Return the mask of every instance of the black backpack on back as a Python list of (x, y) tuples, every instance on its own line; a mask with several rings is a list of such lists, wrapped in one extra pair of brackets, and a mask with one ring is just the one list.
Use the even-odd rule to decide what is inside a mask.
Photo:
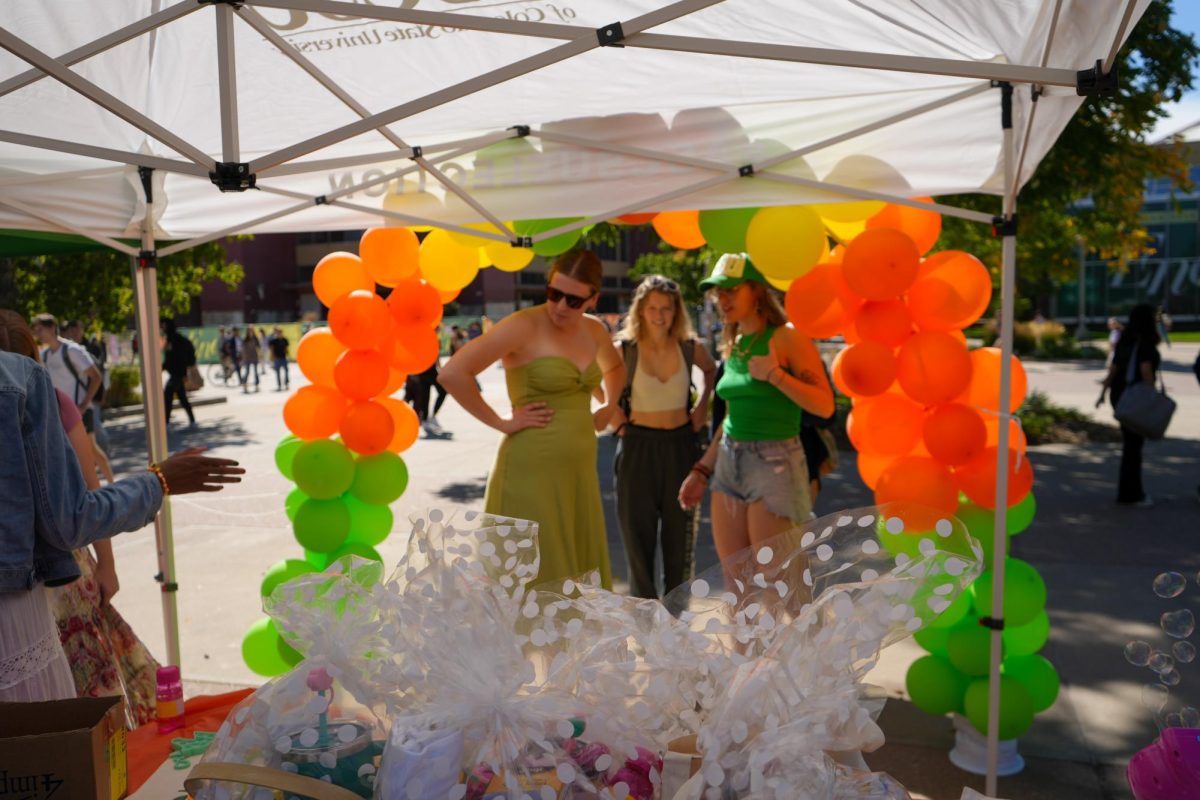
[[(636, 371), (638, 359), (638, 349), (636, 341), (622, 340), (621, 349), (626, 371), (626, 379), (624, 387), (618, 399), (618, 404), (627, 420), (631, 413), (631, 398), (633, 377)], [(692, 370), (694, 363), (696, 339), (692, 338), (681, 342), (681, 347), (685, 368), (689, 381), (688, 411), (692, 409), (696, 400), (696, 391), (692, 376)]]

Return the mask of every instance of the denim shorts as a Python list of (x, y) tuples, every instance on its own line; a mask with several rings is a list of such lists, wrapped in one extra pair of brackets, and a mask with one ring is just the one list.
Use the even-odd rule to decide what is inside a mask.
[(721, 441), (710, 487), (743, 502), (749, 503), (762, 500), (767, 511), (798, 524), (806, 522), (810, 519), (812, 504), (806, 458), (799, 436), (784, 440), (752, 441), (740, 441), (725, 435)]

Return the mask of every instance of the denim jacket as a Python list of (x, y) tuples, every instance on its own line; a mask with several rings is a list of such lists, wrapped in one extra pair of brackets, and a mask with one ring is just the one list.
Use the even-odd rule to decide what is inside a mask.
[(0, 592), (32, 590), (38, 583), (57, 585), (71, 582), (80, 575), (71, 551), (120, 532), (140, 529), (154, 519), (162, 502), (161, 486), (151, 472), (130, 477), (92, 492), (87, 489), (79, 464), (63, 429), (51, 380), (44, 367), (25, 357), (0, 351)]

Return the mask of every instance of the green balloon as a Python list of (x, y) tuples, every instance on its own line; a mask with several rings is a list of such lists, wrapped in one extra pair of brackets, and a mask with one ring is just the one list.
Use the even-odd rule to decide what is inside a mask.
[(972, 603), (969, 591), (960, 591), (956, 597), (946, 609), (928, 624), (933, 627), (949, 629), (961, 622), (972, 609)]
[(305, 561), (313, 566), (315, 571), (323, 571), (328, 565), (330, 560), (329, 553), (320, 553), (304, 549)]
[(1048, 615), (1044, 610), (1031, 621), (1021, 626), (1006, 626), (1002, 634), (1006, 654), (1010, 656), (1026, 656), (1037, 652), (1046, 644), (1049, 634), (1050, 624)]
[(1060, 681), (1056, 670), (1052, 663), (1042, 656), (1034, 654), (1007, 658), (1001, 665), (1001, 673), (1021, 684), (1029, 694), (1035, 713), (1047, 710), (1054, 704), (1060, 690)]
[(287, 664), (289, 668), (296, 666), (303, 658), (302, 654), (291, 646), (282, 636), (278, 636), (278, 653), (283, 662)]
[[(583, 233), (579, 230), (574, 230), (541, 241), (535, 242), (532, 247), (533, 252), (539, 255), (549, 257), (557, 256), (570, 250), (577, 244)], [(576, 221), (581, 218), (553, 218), (547, 219), (517, 221), (513, 223), (514, 232), (521, 236), (533, 236)]]
[(737, 208), (733, 209), (703, 210), (699, 214), (699, 227), (709, 247), (717, 253), (740, 253), (746, 251), (746, 233), (751, 220), (758, 210), (757, 208)]
[(942, 656), (947, 656), (947, 642), (950, 629), (928, 626), (920, 629), (913, 634), (914, 640), (929, 653)]
[(946, 641), (946, 650), (950, 663), (959, 671), (972, 677), (987, 675), (990, 667), (990, 650), (991, 630), (979, 625), (977, 619), (972, 617), (950, 630)]
[[(963, 523), (971, 537), (979, 540), (983, 551), (985, 568), (990, 568), (993, 562), (994, 544), (994, 511), (983, 508), (971, 502), (961, 503), (955, 514)], [(1010, 548), (1006, 539), (1005, 548), (1006, 556)]]
[[(1016, 739), (1026, 731), (1033, 722), (1034, 712), (1033, 703), (1026, 689), (1014, 679), (1001, 676), (1000, 683), (999, 739), (1004, 740)], [(980, 734), (987, 736), (989, 679), (976, 679), (968, 686), (964, 698), (964, 714)]]
[[(1021, 626), (1030, 622), (1046, 608), (1046, 586), (1040, 574), (1030, 564), (1012, 557), (1006, 559), (1003, 615), (1006, 626)], [(995, 573), (990, 569), (984, 571), (974, 583), (975, 604), (981, 616), (992, 616), (992, 587)]]
[(242, 644), (242, 653), (245, 664), (259, 676), (273, 677), (286, 673), (290, 667), (280, 653), (281, 639), (272, 619), (267, 618), (256, 620), (244, 636)]
[(297, 488), (290, 491), (285, 500), (285, 508), (288, 519), (294, 522), (296, 513), (302, 503), (309, 498), (302, 490)]
[(316, 499), (332, 499), (338, 497), (348, 489), (354, 477), (355, 461), (349, 450), (340, 442), (327, 439), (320, 439), (303, 443), (296, 452), (292, 464), (294, 479), (298, 487), (310, 497)]
[(276, 587), (298, 576), (316, 571), (313, 565), (304, 560), (292, 559), (287, 559), (278, 562), (268, 569), (260, 586), (260, 592), (263, 598), (269, 597)]
[(404, 461), (396, 454), (386, 451), (375, 455), (360, 458), (357, 462), (352, 481), (349, 487), (351, 494), (363, 503), (379, 505), (386, 505), (392, 503), (402, 495), (408, 483), (408, 472)]
[(1008, 509), (1008, 513), (1006, 526), (1010, 536), (1022, 533), (1031, 525), (1036, 514), (1037, 506), (1036, 499), (1033, 493), (1029, 492), (1022, 500)]
[(304, 442), (290, 433), (282, 439), (277, 446), (274, 453), (275, 463), (281, 474), (289, 480), (293, 480), (292, 466), (294, 457), (297, 451)]
[(330, 563), (346, 556), (354, 556), (382, 563), (382, 556), (371, 546), (362, 542), (348, 541), (330, 554)]
[(309, 499), (300, 506), (293, 524), (295, 537), (303, 548), (320, 553), (332, 552), (344, 543), (350, 530), (350, 512), (340, 498), (331, 500)]
[(882, 514), (876, 524), (877, 537), (885, 550), (894, 557), (903, 554), (914, 560), (923, 558), (919, 548), (921, 540), (928, 537), (923, 535), (905, 532), (892, 533), (887, 529), (885, 520)]
[(941, 715), (962, 710), (965, 693), (971, 679), (954, 668), (950, 662), (940, 656), (928, 655), (915, 660), (906, 673), (906, 687), (913, 704), (928, 714)]
[(351, 528), (348, 541), (362, 543), (373, 547), (383, 542), (391, 532), (394, 520), (392, 510), (386, 505), (381, 505), (364, 503), (349, 493), (342, 497), (351, 515)]

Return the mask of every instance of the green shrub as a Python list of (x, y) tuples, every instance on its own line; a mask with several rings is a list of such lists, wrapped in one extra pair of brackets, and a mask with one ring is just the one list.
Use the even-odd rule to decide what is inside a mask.
[(1017, 413), (1029, 444), (1034, 445), (1058, 442), (1074, 443), (1091, 442), (1111, 442), (1120, 440), (1120, 433), (1116, 427), (1098, 422), (1086, 413), (1054, 404), (1044, 392), (1032, 391)]
[(118, 407), (138, 404), (142, 402), (142, 396), (138, 389), (140, 385), (140, 368), (130, 365), (116, 365), (109, 368), (107, 372), (110, 383), (106, 391), (105, 402), (105, 407)]

